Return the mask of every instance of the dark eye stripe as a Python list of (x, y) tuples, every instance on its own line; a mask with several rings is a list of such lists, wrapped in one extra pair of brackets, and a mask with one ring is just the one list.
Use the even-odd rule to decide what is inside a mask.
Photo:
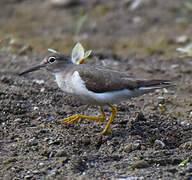
[(50, 57), (49, 57), (48, 61), (51, 65), (52, 64), (56, 61), (56, 58), (53, 56), (52, 56)]

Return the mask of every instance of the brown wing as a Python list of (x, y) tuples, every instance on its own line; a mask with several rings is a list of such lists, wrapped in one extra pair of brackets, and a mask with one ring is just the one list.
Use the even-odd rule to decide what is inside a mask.
[(151, 87), (168, 84), (168, 81), (164, 80), (151, 80), (139, 79), (133, 78), (124, 73), (117, 71), (98, 66), (78, 65), (79, 66), (78, 71), (81, 78), (84, 82), (88, 90), (98, 93), (115, 91), (119, 90), (128, 89), (132, 90), (137, 89), (141, 87)]

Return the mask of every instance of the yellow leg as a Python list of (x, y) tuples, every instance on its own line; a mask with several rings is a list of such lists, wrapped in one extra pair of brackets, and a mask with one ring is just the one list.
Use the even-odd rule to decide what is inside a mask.
[(106, 120), (106, 117), (103, 109), (100, 105), (100, 111), (102, 116), (100, 116), (104, 119), (102, 120)]
[(106, 120), (106, 117), (104, 112), (101, 106), (100, 109), (102, 116), (101, 117), (97, 117), (89, 116), (81, 115), (77, 114), (69, 117), (67, 118), (65, 118), (59, 121), (62, 123), (71, 123), (77, 120), (78, 119), (88, 119), (102, 121)]
[(103, 131), (97, 134), (98, 135), (100, 135), (105, 134), (110, 126), (110, 125), (114, 118), (116, 113), (117, 113), (117, 107), (113, 106), (110, 104), (107, 105), (111, 108), (112, 112), (112, 113), (108, 122), (107, 125)]
[[(100, 107), (100, 111), (102, 116), (100, 117), (95, 117), (100, 119), (98, 120), (101, 121), (101, 122), (107, 119), (106, 118), (106, 117), (103, 109), (101, 105)], [(80, 123), (82, 118), (79, 118), (78, 121)], [(97, 120), (99, 119), (95, 119), (93, 120)], [(94, 116), (93, 118), (95, 118)], [(87, 119), (89, 119), (88, 117)]]

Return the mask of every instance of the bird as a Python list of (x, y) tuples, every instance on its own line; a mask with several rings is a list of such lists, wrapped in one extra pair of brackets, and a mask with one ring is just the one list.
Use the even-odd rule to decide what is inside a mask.
[(157, 89), (166, 88), (171, 86), (171, 80), (153, 79), (144, 79), (130, 76), (125, 72), (115, 70), (102, 66), (86, 64), (74, 64), (69, 57), (62, 53), (56, 52), (52, 52), (51, 54), (43, 58), (40, 64), (32, 67), (19, 74), (20, 76), (38, 70), (45, 69), (49, 72), (53, 73), (55, 77), (56, 82), (59, 88), (67, 94), (75, 97), (82, 102), (89, 105), (95, 105), (100, 107), (101, 116), (99, 117), (90, 116), (78, 114), (60, 120), (61, 123), (72, 123), (77, 120), (84, 119), (88, 119), (102, 122), (106, 120), (106, 116), (103, 107), (107, 105), (111, 110), (112, 112), (105, 128), (99, 133), (96, 135), (101, 135), (106, 133), (115, 117), (118, 110), (116, 104), (130, 99), (136, 97), (155, 91)]

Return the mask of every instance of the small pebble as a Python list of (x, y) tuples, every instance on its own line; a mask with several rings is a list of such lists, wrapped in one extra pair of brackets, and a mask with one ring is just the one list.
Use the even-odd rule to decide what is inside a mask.
[(55, 156), (58, 157), (62, 157), (67, 156), (66, 152), (64, 151), (58, 151)]
[(158, 99), (161, 100), (166, 99), (162, 96), (158, 96)]
[(35, 174), (39, 174), (41, 172), (38, 170), (33, 170), (32, 173)]
[(142, 0), (136, 0), (132, 1), (132, 2), (130, 6), (131, 11), (132, 10), (136, 10), (137, 8), (141, 6)]
[(1, 76), (0, 81), (4, 83), (10, 83), (10, 79), (9, 79), (5, 76)]
[(166, 93), (168, 93), (168, 90), (165, 88), (163, 88), (163, 92)]
[(42, 162), (40, 163), (39, 164), (40, 169), (41, 168), (45, 166), (46, 165)]
[(17, 160), (16, 158), (10, 158), (8, 159), (3, 162), (4, 164), (8, 164), (14, 162), (18, 161)]
[(149, 163), (147, 161), (143, 160), (138, 160), (140, 161), (137, 161), (131, 164), (131, 168), (133, 169), (138, 168), (145, 168), (149, 167)]
[(189, 114), (189, 118), (192, 119), (192, 110)]
[(171, 68), (174, 69), (179, 68), (179, 64), (175, 64), (171, 65)]
[(34, 139), (29, 139), (28, 144), (27, 142), (27, 146), (30, 146), (28, 147), (33, 146), (34, 146), (38, 145), (38, 141), (37, 140), (33, 138)]
[(49, 155), (49, 159), (50, 158), (54, 156), (54, 152), (52, 150)]
[(156, 139), (154, 143), (154, 146), (159, 147), (157, 148), (163, 149), (165, 147), (165, 143), (160, 140)]
[(50, 171), (49, 176), (56, 176), (58, 171), (56, 170), (58, 169), (54, 169)]
[(17, 124), (22, 122), (21, 118), (18, 118), (13, 121), (16, 125)]
[(45, 90), (45, 88), (41, 88), (40, 91), (40, 92), (44, 92)]
[(39, 110), (39, 108), (38, 107), (34, 107), (33, 110)]
[(25, 174), (24, 179), (30, 179), (34, 176), (30, 175), (26, 175)]
[(136, 142), (131, 143), (127, 146), (125, 147), (125, 151), (129, 153), (133, 151), (138, 150), (141, 148), (141, 142), (140, 141), (136, 141)]
[(83, 172), (85, 170), (86, 166), (86, 162), (85, 162), (81, 159), (82, 158), (74, 155), (72, 157), (69, 165), (71, 170), (78, 172), (80, 171)]
[(32, 81), (38, 84), (44, 84), (44, 80), (35, 79)]
[(47, 142), (51, 139), (50, 138), (46, 138), (48, 137), (44, 138), (44, 141)]

